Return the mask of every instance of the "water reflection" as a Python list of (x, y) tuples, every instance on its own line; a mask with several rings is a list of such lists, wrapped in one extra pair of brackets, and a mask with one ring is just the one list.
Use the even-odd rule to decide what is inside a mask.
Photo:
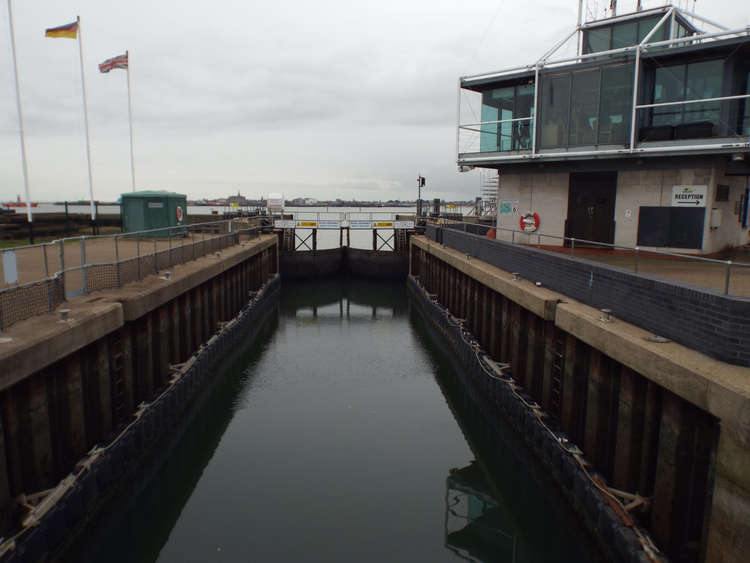
[(499, 561), (516, 562), (516, 536), (512, 532), (513, 526), (496, 501), (489, 492), (489, 487), (475, 460), (467, 466), (450, 470), (450, 474), (446, 481), (446, 490), (445, 539), (446, 547), (465, 559), (473, 561)]
[[(475, 458), (470, 463), (451, 467), (446, 478), (444, 534), (445, 547), (463, 559), (484, 562), (577, 562), (597, 561), (600, 557), (554, 483), (550, 482), (546, 472), (528, 452), (513, 429), (506, 426), (498, 414), (488, 416), (470, 397), (457, 369), (441, 369), (436, 371), (436, 381)], [(415, 308), (410, 318), (414, 330), (420, 337), (420, 343), (434, 356), (443, 356), (445, 363), (455, 364), (456, 360), (446, 355), (444, 342), (427, 324)]]
[(180, 561), (441, 561), (587, 561), (558, 508), (529, 475), (525, 460), (481, 415), (463, 391), (444, 343), (432, 335), (411, 306), (403, 283), (369, 283), (345, 280), (329, 280), (310, 284), (284, 283), (279, 307), (257, 341), (239, 350), (175, 439), (120, 497), (69, 561)]

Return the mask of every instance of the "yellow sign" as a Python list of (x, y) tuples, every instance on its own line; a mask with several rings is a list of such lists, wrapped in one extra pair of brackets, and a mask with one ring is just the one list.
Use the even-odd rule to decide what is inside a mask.
[(317, 228), (317, 222), (315, 221), (298, 221), (297, 223), (297, 227), (304, 228)]
[(394, 228), (394, 223), (391, 221), (388, 221), (384, 222), (373, 222), (373, 228), (377, 229), (378, 228)]
[(236, 202), (234, 202), (230, 205), (233, 207), (240, 207), (240, 204)]

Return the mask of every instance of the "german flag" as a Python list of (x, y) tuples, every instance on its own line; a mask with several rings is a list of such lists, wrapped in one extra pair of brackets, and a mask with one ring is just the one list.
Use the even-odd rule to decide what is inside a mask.
[(78, 21), (72, 23), (52, 28), (48, 28), (45, 32), (45, 37), (60, 38), (68, 38), (77, 39), (78, 25), (79, 27)]

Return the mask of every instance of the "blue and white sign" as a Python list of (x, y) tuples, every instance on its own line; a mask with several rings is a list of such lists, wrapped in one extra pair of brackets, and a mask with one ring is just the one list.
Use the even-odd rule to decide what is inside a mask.
[(351, 229), (372, 229), (372, 221), (368, 220), (350, 220), (349, 225)]

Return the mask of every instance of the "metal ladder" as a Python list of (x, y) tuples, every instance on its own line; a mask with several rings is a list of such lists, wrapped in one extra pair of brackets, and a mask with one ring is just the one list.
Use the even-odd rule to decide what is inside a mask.
[(554, 343), (552, 364), (551, 377), (551, 388), (549, 410), (555, 417), (560, 418), (562, 399), (562, 394), (563, 376), (565, 360), (565, 342), (561, 335), (563, 333), (555, 328), (554, 337)]
[(113, 336), (110, 342), (110, 370), (113, 419), (113, 428), (116, 428), (125, 422), (126, 416), (124, 369), (124, 353), (122, 339), (119, 335)]

